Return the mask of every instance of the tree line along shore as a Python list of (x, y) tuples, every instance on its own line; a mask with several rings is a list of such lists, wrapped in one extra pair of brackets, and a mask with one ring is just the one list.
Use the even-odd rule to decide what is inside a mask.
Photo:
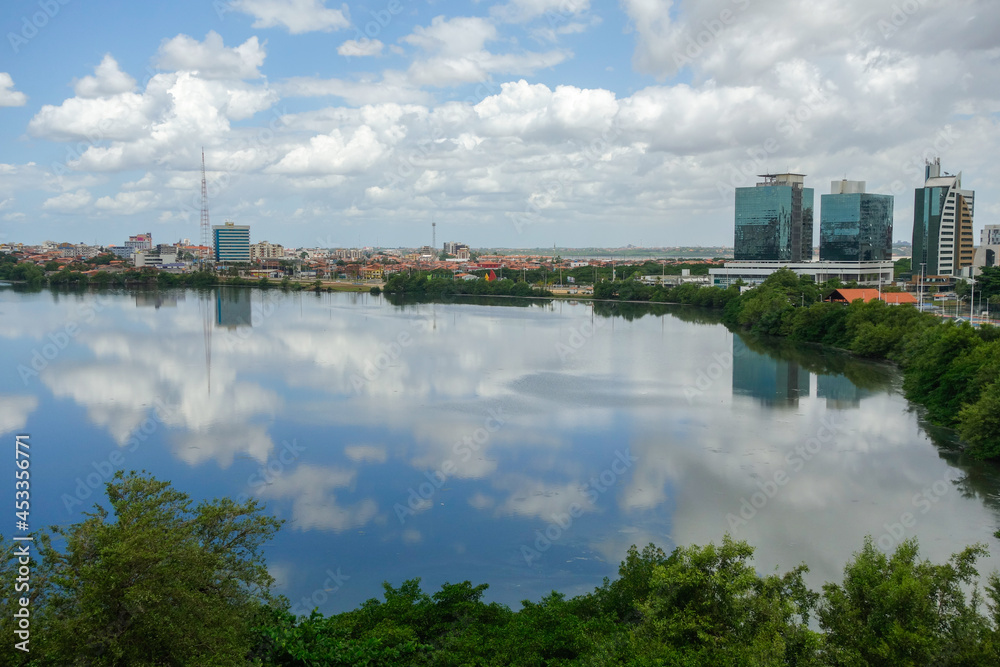
[[(270, 516), (254, 499), (239, 503), (227, 498), (197, 503), (165, 481), (135, 471), (117, 474), (106, 486), (106, 498), (80, 522), (35, 533), (40, 558), (30, 558), (31, 591), (12, 590), (21, 564), (6, 539), (1, 563), (3, 664), (36, 667), (92, 666), (243, 665), (294, 667), (345, 666), (584, 666), (725, 665), (733, 667), (810, 666), (989, 666), (1000, 664), (1000, 579), (995, 572), (981, 581), (975, 564), (988, 553), (982, 543), (965, 547), (941, 564), (922, 559), (915, 539), (905, 540), (886, 554), (867, 537), (844, 567), (842, 580), (812, 591), (805, 582), (807, 563), (781, 574), (753, 561), (753, 547), (725, 536), (719, 544), (679, 546), (669, 554), (654, 545), (630, 548), (613, 581), (607, 578), (591, 592), (569, 598), (555, 591), (516, 610), (484, 599), (488, 584), (444, 583), (435, 593), (424, 592), (418, 579), (383, 585), (383, 595), (344, 613), (294, 615), (286, 598), (274, 594), (262, 549), (277, 536), (283, 522)], [(30, 641), (27, 652), (13, 648), (18, 608), (30, 609)]]

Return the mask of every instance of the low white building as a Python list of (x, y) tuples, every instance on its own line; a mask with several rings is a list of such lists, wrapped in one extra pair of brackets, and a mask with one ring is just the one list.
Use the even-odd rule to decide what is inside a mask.
[(845, 283), (855, 281), (860, 285), (868, 285), (891, 284), (894, 279), (894, 263), (889, 261), (851, 262), (822, 261), (818, 262), (799, 262), (735, 261), (725, 263), (723, 268), (713, 268), (709, 270), (712, 285), (725, 288), (738, 281), (750, 286), (759, 285), (774, 272), (782, 268), (788, 268), (800, 276), (811, 276), (815, 282), (820, 283), (836, 278)]
[(134, 266), (138, 268), (145, 267), (161, 267), (165, 265), (173, 265), (178, 264), (176, 250), (169, 250), (165, 249), (158, 250), (144, 250), (136, 251), (133, 255)]
[(707, 285), (712, 284), (712, 278), (708, 275), (691, 275), (690, 269), (682, 269), (681, 275), (650, 275), (642, 276), (640, 280), (645, 284), (650, 285), (661, 285), (678, 286), (684, 284), (688, 284)]

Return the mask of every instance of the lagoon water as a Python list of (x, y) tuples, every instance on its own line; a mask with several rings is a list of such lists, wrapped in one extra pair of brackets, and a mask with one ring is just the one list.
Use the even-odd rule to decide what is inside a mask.
[[(73, 523), (96, 500), (113, 466), (149, 471), (196, 498), (253, 495), (287, 523), (265, 553), (272, 573), (298, 612), (347, 610), (381, 593), (381, 583), (420, 577), (429, 593), (446, 581), (489, 582), (488, 598), (514, 606), (555, 589), (573, 596), (614, 577), (629, 545), (655, 543), (664, 548), (719, 540), (728, 532), (755, 545), (757, 569), (768, 572), (808, 562), (810, 585), (840, 579), (843, 566), (869, 533), (883, 549), (915, 535), (925, 556), (940, 561), (970, 542), (985, 542), (996, 554), (1000, 482), (997, 467), (968, 461), (926, 425), (901, 395), (894, 369), (811, 348), (743, 339), (716, 322), (713, 314), (682, 307), (628, 309), (571, 302), (477, 302), (396, 305), (369, 294), (308, 294), (235, 288), (195, 291), (81, 293), (29, 292), (0, 288), (0, 440), (28, 432), (32, 445), (32, 526)], [(982, 563), (984, 573), (998, 566), (993, 557)]]

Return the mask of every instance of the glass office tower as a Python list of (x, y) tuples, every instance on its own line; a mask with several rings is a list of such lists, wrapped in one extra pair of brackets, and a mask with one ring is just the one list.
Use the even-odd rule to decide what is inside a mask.
[(812, 260), (813, 216), (813, 188), (804, 188), (804, 174), (767, 174), (760, 177), (765, 179), (754, 187), (736, 188), (734, 258), (738, 261), (776, 261), (799, 262)]
[(865, 192), (864, 181), (832, 181), (832, 193), (821, 197), (820, 261), (860, 262), (865, 261), (890, 261), (892, 257), (893, 196)]

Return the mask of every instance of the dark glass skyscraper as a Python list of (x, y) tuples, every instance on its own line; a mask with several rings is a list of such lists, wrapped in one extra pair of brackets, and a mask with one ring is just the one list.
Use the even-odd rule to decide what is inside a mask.
[(734, 258), (738, 261), (776, 261), (799, 262), (812, 260), (813, 214), (813, 188), (804, 188), (804, 174), (767, 174), (760, 177), (765, 179), (754, 187), (736, 188)]
[(865, 182), (843, 180), (832, 182), (832, 194), (821, 196), (820, 260), (853, 262), (868, 261), (890, 261), (892, 256), (893, 196), (869, 193), (864, 192)]

